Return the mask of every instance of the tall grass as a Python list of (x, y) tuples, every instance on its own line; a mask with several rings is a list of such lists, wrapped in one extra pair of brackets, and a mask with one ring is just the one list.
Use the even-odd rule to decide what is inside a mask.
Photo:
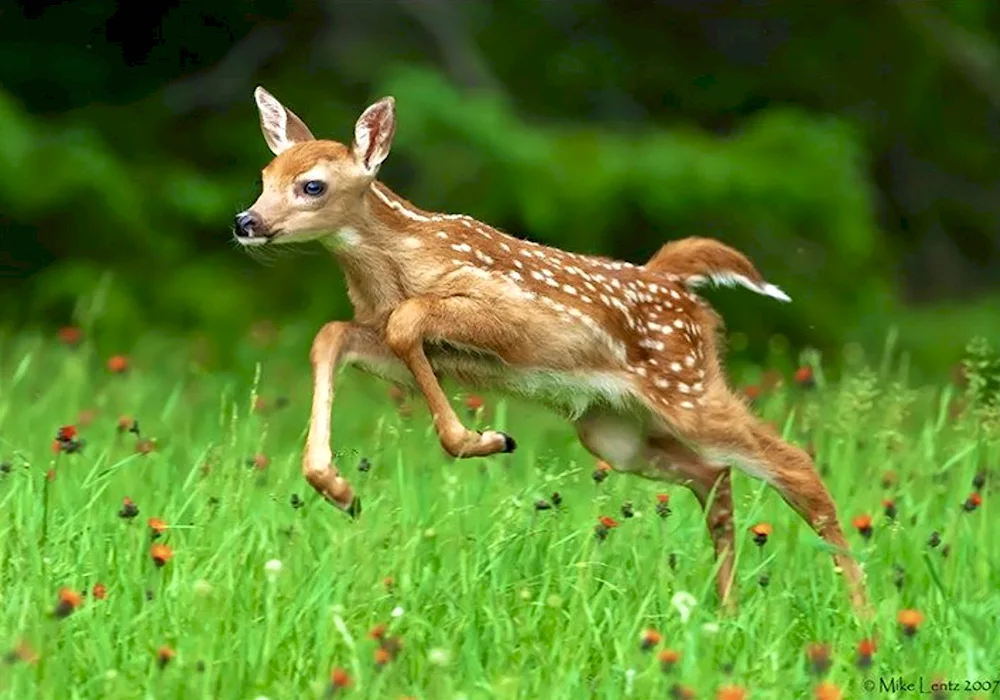
[[(790, 376), (758, 398), (759, 411), (795, 442), (814, 449), (856, 554), (863, 563), (878, 616), (869, 624), (853, 617), (844, 586), (823, 544), (770, 488), (741, 474), (736, 477), (738, 614), (722, 615), (714, 589), (714, 557), (696, 500), (680, 487), (613, 473), (599, 484), (593, 478), (594, 460), (576, 443), (571, 427), (534, 407), (487, 396), (484, 410), (462, 413), (469, 425), (501, 427), (519, 440), (516, 454), (461, 462), (446, 459), (419, 401), (403, 416), (377, 381), (349, 371), (340, 377), (333, 418), (337, 461), (364, 500), (363, 516), (354, 522), (319, 499), (300, 476), (299, 462), (309, 408), (309, 368), (301, 355), (283, 351), (262, 354), (257, 373), (203, 374), (176, 345), (150, 338), (135, 349), (127, 373), (111, 373), (89, 345), (73, 348), (35, 338), (12, 338), (3, 343), (0, 379), (0, 459), (10, 470), (0, 476), (0, 643), (12, 652), (0, 669), (0, 698), (311, 698), (330, 693), (357, 698), (633, 698), (715, 696), (723, 686), (740, 686), (753, 698), (807, 698), (823, 679), (850, 697), (916, 697), (887, 684), (893, 678), (929, 686), (937, 676), (961, 684), (955, 697), (970, 697), (965, 681), (987, 683), (979, 695), (991, 698), (999, 681), (1000, 551), (993, 493), (999, 453), (988, 401), (954, 386), (911, 388), (894, 364), (852, 371), (834, 386), (815, 364), (816, 387), (798, 386)], [(829, 644), (831, 667), (820, 675), (806, 662), (809, 643)], [(403, 646), (376, 665), (379, 642), (368, 633), (379, 624)], [(83, 450), (53, 452), (58, 429), (75, 424)], [(152, 516), (168, 524), (156, 542), (174, 553), (161, 568), (152, 559)], [(54, 615), (62, 588), (85, 594), (68, 616)], [(864, 638), (877, 640), (871, 669), (857, 668), (857, 647)], [(904, 634), (897, 617), (906, 608), (924, 616), (914, 636)], [(763, 521), (774, 527), (766, 544), (757, 547), (747, 529)], [(871, 515), (874, 532), (867, 540), (850, 523), (857, 515)], [(603, 541), (594, 535), (600, 515), (618, 521)], [(669, 673), (657, 657), (666, 648), (680, 653)], [(645, 651), (639, 640), (651, 628), (663, 639)], [(669, 494), (670, 515), (657, 514), (658, 494)], [(126, 497), (140, 510), (131, 520), (120, 516)], [(964, 506), (974, 490), (982, 500), (973, 511)], [(896, 517), (887, 517), (885, 499), (892, 499)], [(629, 500), (635, 517), (621, 514)]]

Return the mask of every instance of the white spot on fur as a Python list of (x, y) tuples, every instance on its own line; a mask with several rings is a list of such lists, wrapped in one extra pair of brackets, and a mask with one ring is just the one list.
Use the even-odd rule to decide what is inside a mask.
[(336, 234), (338, 240), (341, 245), (349, 247), (355, 246), (361, 243), (362, 239), (361, 235), (356, 228), (346, 226), (339, 229)]

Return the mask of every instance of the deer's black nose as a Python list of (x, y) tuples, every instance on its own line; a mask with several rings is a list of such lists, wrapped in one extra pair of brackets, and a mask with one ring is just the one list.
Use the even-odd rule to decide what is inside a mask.
[(263, 233), (260, 219), (251, 211), (244, 211), (236, 215), (234, 219), (234, 232), (237, 236), (246, 237), (252, 237)]

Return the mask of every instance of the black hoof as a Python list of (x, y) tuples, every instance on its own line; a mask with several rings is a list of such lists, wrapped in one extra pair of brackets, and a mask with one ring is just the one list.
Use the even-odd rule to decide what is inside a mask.
[(360, 497), (354, 496), (349, 506), (346, 510), (346, 513), (353, 519), (357, 519), (360, 515), (362, 510)]
[(516, 442), (512, 436), (506, 434), (502, 434), (504, 438), (504, 446), (503, 453), (511, 453), (515, 450), (517, 446)]

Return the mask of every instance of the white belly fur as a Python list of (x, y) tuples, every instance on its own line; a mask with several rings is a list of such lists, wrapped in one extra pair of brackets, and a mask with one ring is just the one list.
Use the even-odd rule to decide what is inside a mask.
[[(545, 405), (574, 419), (584, 414), (591, 407), (600, 405), (616, 408), (624, 408), (634, 403), (634, 387), (626, 375), (612, 372), (560, 371), (541, 368), (520, 368), (508, 366), (488, 355), (443, 350), (428, 353), (428, 358), (438, 375), (451, 378), (466, 387), (495, 390), (507, 394), (519, 396)], [(346, 359), (347, 363), (387, 380), (414, 387), (413, 376), (401, 362), (372, 359), (366, 356), (351, 355)]]

